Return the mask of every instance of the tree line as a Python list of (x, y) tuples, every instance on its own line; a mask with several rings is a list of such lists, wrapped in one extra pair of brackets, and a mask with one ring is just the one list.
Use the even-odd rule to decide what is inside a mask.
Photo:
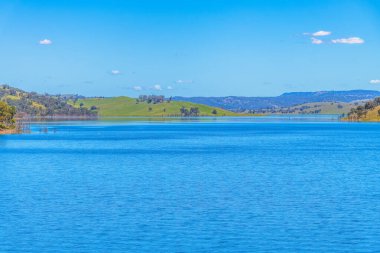
[(17, 112), (26, 114), (32, 116), (90, 116), (92, 117), (97, 115), (96, 110), (90, 110), (86, 108), (82, 107), (78, 108), (68, 103), (70, 98), (73, 101), (78, 99), (81, 96), (73, 95), (59, 95), (39, 94), (35, 92), (26, 92), (22, 90), (5, 85), (0, 85), (0, 99), (5, 102), (11, 106), (15, 107)]

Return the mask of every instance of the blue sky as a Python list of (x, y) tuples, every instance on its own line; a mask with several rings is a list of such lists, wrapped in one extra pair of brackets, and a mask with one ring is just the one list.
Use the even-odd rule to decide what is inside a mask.
[(192, 96), (223, 96), (230, 95), (253, 96), (270, 96), (292, 91), (342, 90), (357, 89), (380, 89), (380, 1), (374, 0), (231, 0), (59, 0), (0, 0), (0, 83), (5, 83), (31, 91), (54, 93), (77, 93), (92, 96), (102, 96), (156, 94)]

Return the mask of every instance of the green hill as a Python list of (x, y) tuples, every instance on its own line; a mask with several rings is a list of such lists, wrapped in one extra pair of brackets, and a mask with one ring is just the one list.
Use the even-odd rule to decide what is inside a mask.
[[(74, 103), (73, 101), (70, 103), (76, 107), (83, 107), (89, 109), (96, 110), (99, 116), (184, 116), (181, 110), (185, 109), (189, 111), (193, 108), (198, 108), (198, 116), (236, 116), (249, 115), (247, 114), (241, 114), (232, 112), (218, 108), (200, 104), (178, 101), (164, 101), (159, 103), (147, 102), (140, 102), (136, 99), (122, 96), (123, 97), (101, 98), (91, 98), (79, 99)], [(193, 117), (197, 115), (189, 115)]]

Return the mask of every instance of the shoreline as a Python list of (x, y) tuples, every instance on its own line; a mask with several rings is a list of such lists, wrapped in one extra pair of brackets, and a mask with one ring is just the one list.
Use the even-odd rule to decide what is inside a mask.
[(3, 130), (0, 130), (0, 135), (3, 135), (16, 134), (20, 132), (16, 129), (7, 129)]

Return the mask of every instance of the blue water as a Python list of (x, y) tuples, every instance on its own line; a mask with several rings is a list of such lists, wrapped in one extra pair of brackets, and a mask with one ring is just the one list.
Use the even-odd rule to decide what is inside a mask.
[(227, 252), (380, 252), (380, 124), (339, 123), (333, 118), (275, 118), (248, 119), (156, 120), (118, 120), (70, 122), (49, 122), (32, 124), (32, 134), (0, 136), (0, 252)]

